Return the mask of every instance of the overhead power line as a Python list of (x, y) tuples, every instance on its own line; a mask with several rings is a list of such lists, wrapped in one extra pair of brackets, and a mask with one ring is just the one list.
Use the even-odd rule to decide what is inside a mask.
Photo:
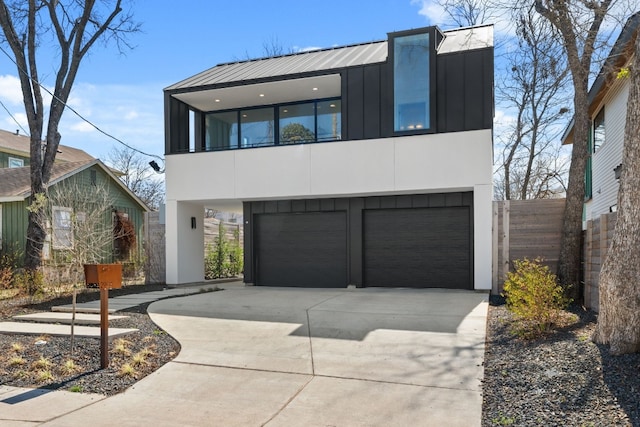
[(30, 132), (27, 132), (17, 119), (14, 116), (11, 112), (5, 105), (2, 101), (3, 100), (0, 100), (0, 104), (13, 120), (28, 137), (29, 133)]
[[(17, 69), (35, 84), (45, 91), (55, 99), (63, 104), (68, 109), (73, 112), (76, 116), (91, 126), (96, 130), (111, 139), (136, 152), (146, 156), (158, 159), (164, 163), (164, 159), (160, 156), (142, 151), (130, 145), (113, 135), (105, 131), (86, 118), (72, 107), (55, 95), (38, 81), (32, 78), (27, 71), (22, 69), (11, 55), (0, 45), (0, 50), (16, 65)], [(14, 117), (9, 113), (12, 118)], [(9, 111), (5, 107), (5, 110)]]

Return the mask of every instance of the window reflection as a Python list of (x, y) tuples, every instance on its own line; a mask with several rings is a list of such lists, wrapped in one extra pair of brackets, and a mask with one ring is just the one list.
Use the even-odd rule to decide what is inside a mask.
[(208, 114), (205, 118), (205, 124), (206, 128), (205, 135), (205, 151), (218, 150), (232, 148), (236, 148), (238, 141), (238, 133), (237, 112), (225, 112), (223, 113), (216, 113)]
[(280, 144), (289, 144), (315, 141), (316, 137), (315, 132), (315, 103), (305, 103), (299, 104), (283, 106), (279, 108)]
[(317, 104), (317, 141), (326, 141), (341, 140), (341, 100), (329, 100), (327, 101), (319, 101)]
[(273, 108), (258, 108), (260, 109), (242, 110), (240, 119), (241, 123), (241, 147), (256, 147), (274, 144), (274, 112)]
[(430, 51), (429, 34), (425, 33), (395, 38), (394, 43), (394, 131), (410, 131), (430, 128), (429, 112), (430, 90), (430, 75), (429, 71)]

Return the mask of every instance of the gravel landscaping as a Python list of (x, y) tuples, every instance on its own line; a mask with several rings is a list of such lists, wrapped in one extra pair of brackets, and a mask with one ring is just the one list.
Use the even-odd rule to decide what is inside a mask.
[[(488, 318), (484, 376), (482, 426), (640, 426), (640, 354), (615, 357), (609, 355), (607, 347), (591, 343), (590, 337), (595, 327), (596, 315), (575, 306), (571, 308), (577, 320), (543, 338), (524, 340), (512, 331), (513, 318), (500, 299), (492, 297)], [(110, 395), (121, 392), (175, 357), (180, 350), (179, 344), (150, 320), (144, 304), (119, 313), (130, 317), (111, 322), (111, 327), (136, 328), (140, 331), (126, 336), (124, 341), (113, 340), (110, 347), (110, 367), (100, 370), (99, 339), (76, 338), (73, 356), (70, 351), (70, 339), (66, 337), (45, 337), (0, 334), (0, 384), (25, 387), (40, 387)], [(70, 303), (69, 296), (36, 304), (17, 299), (0, 301), (0, 319), (7, 320), (13, 315), (49, 310), (51, 306)], [(158, 290), (163, 286), (132, 286), (110, 292), (110, 296)], [(89, 291), (78, 295), (78, 302), (99, 299), (98, 291)]]
[(578, 316), (579, 321), (543, 338), (527, 341), (513, 334), (510, 326), (513, 320), (510, 312), (495, 298), (489, 309), (485, 355), (485, 367), (483, 391), (483, 426), (640, 426), (640, 354), (610, 357), (607, 347), (595, 344), (590, 339), (596, 320), (595, 314), (575, 306), (569, 310)]
[[(68, 390), (78, 392), (111, 395), (121, 392), (139, 380), (174, 358), (180, 350), (180, 344), (154, 324), (146, 313), (148, 303), (116, 313), (129, 317), (109, 322), (112, 328), (137, 328), (137, 332), (124, 336), (122, 340), (115, 339), (110, 342), (110, 366), (106, 369), (100, 369), (100, 346), (99, 339), (91, 338), (76, 338), (72, 356), (69, 337), (0, 334), (0, 384), (19, 387), (37, 387)], [(50, 311), (50, 307), (70, 303), (71, 297), (64, 297), (36, 304), (29, 304), (27, 300), (10, 300), (0, 301), (0, 319), (9, 321), (12, 315), (46, 311)], [(110, 297), (126, 294), (162, 290), (162, 286), (137, 285), (110, 291)], [(99, 291), (88, 291), (78, 294), (77, 302), (81, 302), (99, 299)]]

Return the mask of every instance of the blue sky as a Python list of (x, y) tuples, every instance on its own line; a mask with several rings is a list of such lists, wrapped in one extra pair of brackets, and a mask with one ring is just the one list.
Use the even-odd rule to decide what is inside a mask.
[[(143, 151), (162, 156), (164, 147), (163, 122), (163, 88), (220, 63), (264, 55), (263, 44), (275, 40), (287, 50), (336, 46), (385, 39), (388, 32), (438, 24), (445, 29), (441, 12), (422, 0), (377, 0), (366, 2), (347, 0), (325, 0), (321, 2), (304, 0), (253, 1), (245, 0), (225, 1), (183, 0), (179, 2), (164, 0), (137, 0), (130, 5), (135, 19), (142, 23), (142, 33), (134, 34), (129, 41), (136, 47), (121, 56), (114, 46), (96, 45), (83, 62), (69, 102), (78, 112), (105, 131)], [(67, 110), (60, 126), (63, 144), (83, 149), (95, 157), (103, 158), (118, 143), (100, 133)], [(0, 99), (18, 120), (27, 128), (15, 66), (7, 57), (0, 53)], [(19, 128), (5, 110), (0, 108), (0, 128), (12, 131)], [(40, 64), (41, 82), (50, 87), (53, 81), (53, 67), (49, 69)]]

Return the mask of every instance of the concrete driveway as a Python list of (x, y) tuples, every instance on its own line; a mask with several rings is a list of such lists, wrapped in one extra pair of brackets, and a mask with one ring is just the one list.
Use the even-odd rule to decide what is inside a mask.
[(150, 306), (149, 312), (153, 320), (181, 343), (182, 349), (177, 358), (123, 393), (94, 403), (43, 425), (50, 426), (84, 426), (88, 421), (93, 426), (312, 426), (479, 426), (481, 418), (481, 384), (488, 294), (459, 291), (396, 289), (364, 289), (342, 290), (243, 287), (230, 285), (225, 291), (159, 301)]

